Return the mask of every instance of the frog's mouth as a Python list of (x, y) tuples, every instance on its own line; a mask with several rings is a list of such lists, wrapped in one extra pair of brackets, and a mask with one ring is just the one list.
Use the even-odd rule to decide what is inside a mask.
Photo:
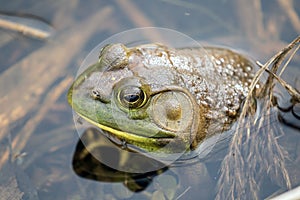
[(98, 123), (78, 113), (80, 117), (81, 117), (88, 122), (104, 131), (106, 136), (114, 142), (117, 140), (122, 142), (123, 143), (128, 144), (133, 146), (135, 151), (137, 147), (138, 148), (148, 152), (155, 152), (159, 153), (160, 152), (167, 153), (182, 152), (183, 148), (185, 150), (190, 147), (180, 138), (175, 135), (166, 135), (162, 137), (158, 134), (159, 135), (148, 136), (138, 135), (134, 133), (120, 130), (101, 124)]

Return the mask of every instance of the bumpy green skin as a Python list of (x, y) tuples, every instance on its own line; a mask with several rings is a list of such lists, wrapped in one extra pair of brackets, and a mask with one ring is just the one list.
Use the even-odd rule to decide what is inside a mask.
[[(69, 91), (68, 100), (75, 111), (84, 118), (103, 129), (110, 135), (132, 145), (147, 151), (179, 152), (183, 150), (194, 150), (205, 138), (228, 129), (237, 118), (241, 103), (246, 96), (254, 74), (254, 64), (249, 60), (240, 54), (225, 48), (208, 47), (203, 49), (191, 48), (174, 49), (158, 44), (151, 44), (128, 48), (121, 44), (112, 44), (102, 49), (99, 61), (94, 65), (90, 67), (78, 77)], [(120, 90), (128, 86), (136, 86), (145, 92), (145, 102), (140, 108), (128, 108), (120, 103), (118, 95)]]

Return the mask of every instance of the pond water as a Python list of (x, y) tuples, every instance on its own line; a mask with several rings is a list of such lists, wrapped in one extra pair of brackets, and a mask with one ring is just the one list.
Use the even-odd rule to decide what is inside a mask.
[[(159, 163), (142, 157), (132, 158), (120, 152), (116, 146), (92, 128), (87, 128), (81, 136), (81, 141), (74, 124), (72, 108), (68, 105), (66, 95), (83, 60), (94, 47), (112, 35), (134, 28), (149, 27), (160, 27), (172, 29), (183, 33), (198, 41), (203, 45), (218, 45), (230, 47), (247, 55), (254, 60), (264, 63), (300, 34), (300, 2), (279, 0), (275, 2), (269, 2), (257, 0), (246, 1), (232, 0), (214, 0), (207, 2), (197, 2), (176, 0), (132, 1), (61, 0), (56, 2), (48, 1), (1, 1), (0, 18), (0, 56), (1, 60), (0, 71), (0, 165), (0, 199), (216, 199), (233, 199), (227, 191), (231, 191), (241, 199), (262, 199), (282, 193), (300, 185), (300, 150), (299, 103), (291, 106), (289, 94), (280, 86), (276, 86), (278, 107), (268, 113), (263, 111), (260, 116), (271, 116), (258, 136), (241, 137), (243, 142), (234, 146), (229, 139), (228, 144), (217, 149), (216, 153), (205, 159), (179, 162), (146, 174), (128, 173), (109, 168), (93, 158), (82, 145), (82, 140), (93, 141), (102, 141), (93, 149), (99, 154), (104, 157), (113, 152), (115, 162), (134, 163), (136, 168), (145, 165), (159, 165)], [(299, 76), (300, 53), (296, 54), (281, 77), (299, 91), (300, 87)], [(33, 28), (33, 32), (26, 32), (18, 26), (8, 27), (7, 21), (23, 24)], [(153, 42), (159, 35), (145, 33), (145, 37)], [(276, 141), (275, 146), (265, 147), (269, 143), (264, 141)], [(280, 167), (272, 167), (271, 163), (279, 163)], [(249, 156), (242, 161), (237, 156)], [(240, 150), (241, 155), (235, 153), (236, 148)]]

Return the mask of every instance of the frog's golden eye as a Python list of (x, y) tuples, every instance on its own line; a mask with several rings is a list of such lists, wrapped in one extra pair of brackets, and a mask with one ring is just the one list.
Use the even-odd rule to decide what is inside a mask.
[(119, 91), (118, 95), (118, 99), (122, 106), (128, 108), (139, 108), (143, 106), (146, 102), (146, 98), (147, 98), (146, 94), (141, 88), (134, 86), (126, 86)]

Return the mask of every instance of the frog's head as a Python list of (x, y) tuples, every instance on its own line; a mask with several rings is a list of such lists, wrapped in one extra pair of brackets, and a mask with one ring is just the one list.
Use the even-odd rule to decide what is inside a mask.
[(178, 86), (174, 72), (170, 69), (166, 49), (160, 45), (147, 45), (136, 48), (127, 48), (121, 44), (106, 45), (101, 51), (99, 61), (95, 64), (91, 66), (78, 77), (70, 89), (68, 95), (68, 100), (73, 109), (84, 119), (97, 126), (113, 137), (146, 151), (154, 152), (175, 153), (193, 149), (202, 138), (205, 137), (203, 129), (204, 119), (201, 114), (201, 109), (187, 89)]

